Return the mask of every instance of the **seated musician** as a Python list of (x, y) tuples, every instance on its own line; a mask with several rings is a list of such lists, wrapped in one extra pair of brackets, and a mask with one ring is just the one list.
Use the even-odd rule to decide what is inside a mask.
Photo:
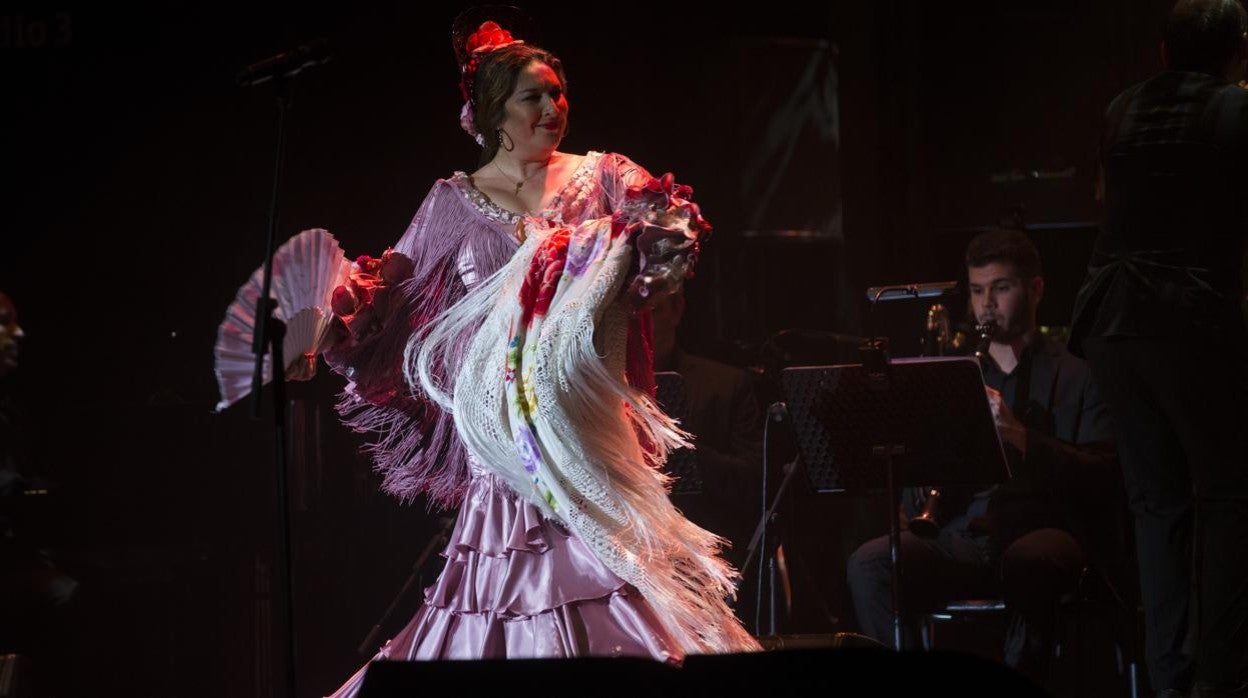
[[(912, 530), (902, 531), (902, 622), (912, 626), (914, 614), (955, 600), (994, 597), (1003, 599), (1011, 616), (1003, 651), (1006, 662), (1043, 684), (1054, 634), (1055, 606), (1064, 595), (1074, 592), (1088, 562), (1121, 558), (1121, 484), (1108, 415), (1084, 362), (1068, 353), (1063, 345), (1037, 332), (1036, 311), (1045, 287), (1038, 250), (1024, 233), (1011, 230), (996, 230), (979, 235), (969, 244), (965, 256), (972, 314), (979, 325), (996, 324), (981, 362), (986, 389), (1012, 476), (1009, 482), (980, 492), (977, 488), (940, 488), (936, 533), (921, 538)], [(862, 632), (887, 645), (892, 645), (891, 565), (887, 535), (864, 543), (849, 558), (847, 573), (854, 609)], [(912, 628), (905, 628), (906, 643), (914, 643)]]
[(732, 563), (741, 564), (760, 511), (760, 477), (763, 414), (755, 390), (753, 377), (744, 369), (690, 353), (682, 349), (677, 341), (677, 330), (684, 315), (685, 298), (683, 290), (658, 301), (652, 311), (654, 362), (656, 371), (677, 373), (682, 376), (685, 400), (680, 418), (683, 427), (694, 436), (697, 465), (704, 491), (694, 496), (673, 495), (673, 500), (690, 520), (728, 540), (732, 546), (724, 554)]

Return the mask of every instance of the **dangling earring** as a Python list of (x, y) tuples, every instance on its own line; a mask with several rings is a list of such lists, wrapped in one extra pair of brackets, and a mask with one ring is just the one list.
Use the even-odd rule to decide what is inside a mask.
[(500, 146), (504, 151), (510, 152), (514, 150), (514, 142), (508, 134), (502, 129), (497, 129), (499, 147)]

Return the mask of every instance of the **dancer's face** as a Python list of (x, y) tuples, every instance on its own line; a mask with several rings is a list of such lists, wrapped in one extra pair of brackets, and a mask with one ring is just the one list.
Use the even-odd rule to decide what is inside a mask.
[(506, 102), (506, 116), (501, 127), (515, 144), (515, 151), (520, 155), (549, 154), (556, 150), (567, 128), (568, 102), (558, 75), (549, 65), (539, 61), (532, 61), (519, 73), (515, 89)]

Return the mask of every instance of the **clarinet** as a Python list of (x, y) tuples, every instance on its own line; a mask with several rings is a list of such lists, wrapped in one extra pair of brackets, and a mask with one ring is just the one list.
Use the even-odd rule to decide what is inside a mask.
[(990, 345), (998, 330), (997, 324), (991, 321), (981, 324), (975, 326), (976, 331), (980, 336), (974, 354), (977, 360), (982, 362), (987, 355)]

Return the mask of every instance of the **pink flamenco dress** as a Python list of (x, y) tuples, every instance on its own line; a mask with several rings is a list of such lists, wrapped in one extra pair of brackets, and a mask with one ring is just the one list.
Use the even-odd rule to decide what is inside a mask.
[[(443, 553), (447, 563), (434, 584), (425, 590), (423, 604), (406, 626), (382, 647), (373, 660), (452, 660), (602, 656), (647, 657), (666, 662), (679, 662), (686, 652), (639, 588), (621, 578), (574, 532), (515, 491), (516, 487), (469, 455), (449, 412), (411, 390), (403, 377), (404, 349), (410, 337), (506, 264), (519, 247), (520, 217), (491, 203), (463, 172), (437, 181), (394, 250), (413, 261), (412, 273), (347, 324), (356, 339), (326, 355), (332, 367), (350, 380), (338, 409), (345, 424), (372, 437), (368, 447), (386, 491), (408, 502), (423, 493), (440, 506), (459, 506), (458, 518)], [(644, 170), (621, 155), (589, 152), (568, 182), (539, 216), (568, 227), (612, 214), (629, 188), (651, 179)], [(331, 695), (336, 698), (358, 695), (367, 665)], [(451, 353), (466, 353), (472, 337), (465, 332)], [(630, 336), (629, 377), (645, 373), (635, 365)], [(756, 649), (747, 635), (738, 644), (741, 650)]]

